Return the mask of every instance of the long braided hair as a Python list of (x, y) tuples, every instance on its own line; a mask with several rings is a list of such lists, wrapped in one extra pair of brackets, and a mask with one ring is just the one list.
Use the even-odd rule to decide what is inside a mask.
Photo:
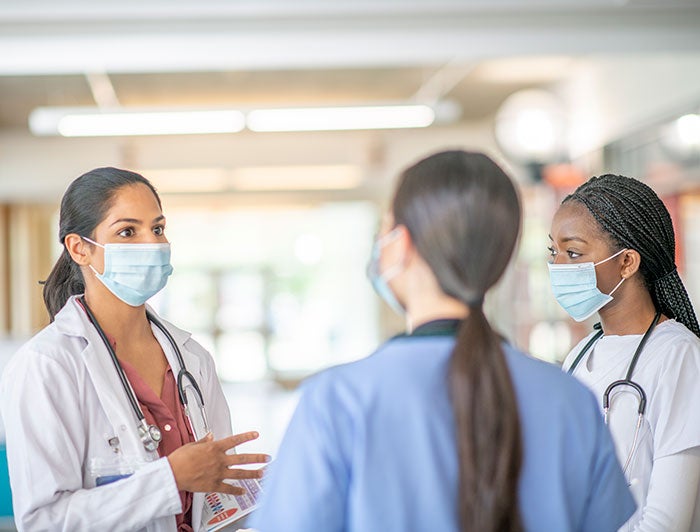
[(700, 328), (687, 292), (679, 276), (675, 262), (675, 238), (671, 217), (663, 202), (650, 187), (638, 180), (618, 175), (607, 174), (597, 177), (593, 177), (561, 202), (577, 201), (585, 206), (619, 249), (626, 248), (637, 250), (641, 257), (640, 271), (657, 310), (683, 324), (700, 338)]

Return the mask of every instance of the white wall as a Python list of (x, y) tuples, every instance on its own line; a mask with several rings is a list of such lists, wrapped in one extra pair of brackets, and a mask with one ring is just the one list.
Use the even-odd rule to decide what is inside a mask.
[(570, 110), (571, 152), (574, 158), (598, 148), (611, 141), (670, 114), (686, 111), (693, 105), (700, 110), (700, 53), (660, 53), (656, 54), (620, 55), (581, 59), (570, 77), (557, 88)]

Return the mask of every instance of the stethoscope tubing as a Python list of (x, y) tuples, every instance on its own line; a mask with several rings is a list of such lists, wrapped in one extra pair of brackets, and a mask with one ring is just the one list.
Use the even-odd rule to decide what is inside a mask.
[[(194, 435), (194, 427), (189, 417), (189, 407), (185, 389), (184, 380), (187, 379), (196, 392), (205, 425), (207, 425), (203, 395), (194, 377), (187, 369), (181, 352), (174, 338), (164, 325), (150, 311), (146, 310), (146, 318), (152, 323), (164, 334), (174, 351), (180, 368), (176, 380), (179, 398), (186, 412), (191, 429)], [(131, 407), (141, 426), (148, 433), (150, 428), (136, 398), (131, 386), (112, 346), (84, 298), (84, 295), (79, 299), (88, 316), (89, 320), (97, 331), (109, 354)], [(155, 450), (150, 448), (144, 444), (148, 450)], [(157, 443), (161, 440), (153, 438)]]
[[(625, 462), (623, 469), (624, 474), (626, 474), (637, 446), (639, 433), (645, 414), (647, 403), (647, 396), (642, 386), (631, 379), (637, 363), (644, 347), (648, 339), (658, 323), (661, 315), (658, 310), (636, 349), (627, 371), (625, 378), (612, 382), (606, 389), (603, 394), (603, 407), (605, 423), (608, 423), (610, 407), (610, 401), (612, 392), (617, 388), (624, 387), (630, 387), (635, 390), (639, 398), (638, 409), (638, 417), (634, 434), (632, 446)], [(598, 330), (579, 353), (569, 368), (567, 372), (572, 375), (584, 356), (595, 343), (603, 334), (602, 326), (598, 323), (593, 326)]]
[(146, 424), (145, 416), (139, 406), (137, 400), (132, 391), (131, 386), (122, 367), (119, 363), (116, 354), (104, 332), (83, 296), (80, 301), (86, 312), (90, 321), (95, 328), (108, 351), (116, 371), (131, 407), (140, 423)]

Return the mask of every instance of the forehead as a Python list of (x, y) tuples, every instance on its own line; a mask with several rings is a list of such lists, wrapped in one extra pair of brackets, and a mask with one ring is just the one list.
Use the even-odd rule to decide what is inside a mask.
[(575, 237), (582, 238), (589, 242), (596, 240), (602, 240), (607, 242), (604, 232), (589, 210), (582, 204), (576, 201), (568, 201), (560, 206), (555, 215), (552, 222), (551, 232), (551, 236), (554, 240), (558, 240)]
[(161, 209), (155, 196), (149, 187), (140, 183), (120, 187), (113, 195), (110, 207), (107, 212), (106, 219), (126, 217), (137, 219), (149, 218), (149, 220), (155, 216), (161, 214)]

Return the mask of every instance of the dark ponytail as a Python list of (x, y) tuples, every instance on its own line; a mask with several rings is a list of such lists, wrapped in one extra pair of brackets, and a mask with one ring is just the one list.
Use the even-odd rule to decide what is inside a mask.
[(470, 311), (459, 331), (450, 361), (449, 386), (456, 424), (459, 473), (458, 517), (462, 530), (487, 532), (524, 530), (518, 503), (518, 485), (523, 453), (517, 400), (499, 336), (492, 329), (483, 312), (483, 302), (486, 292), (501, 276), (511, 257), (520, 228), (520, 206), (515, 188), (506, 174), (484, 154), (451, 151), (434, 154), (404, 172), (393, 202), (395, 223), (406, 226), (421, 257), (427, 262), (444, 292), (466, 304)]
[(678, 274), (675, 262), (675, 238), (671, 217), (663, 202), (651, 188), (640, 181), (623, 176), (609, 174), (598, 177), (594, 177), (582, 185), (562, 202), (575, 201), (584, 205), (594, 217), (602, 229), (611, 239), (612, 247), (616, 249), (630, 248), (637, 251), (641, 257), (640, 272), (656, 308), (668, 317), (676, 319), (700, 338), (700, 329), (696, 315), (686, 290)]
[(97, 225), (103, 220), (112, 204), (115, 193), (122, 187), (142, 183), (150, 188), (160, 205), (160, 200), (156, 191), (149, 181), (137, 173), (109, 167), (92, 170), (75, 179), (69, 186), (64, 195), (61, 204), (59, 226), (59, 240), (64, 246), (61, 254), (44, 284), (43, 295), (46, 308), (52, 321), (71, 296), (83, 293), (85, 289), (84, 280), (79, 266), (73, 261), (65, 247), (65, 237), (69, 234), (91, 237)]

